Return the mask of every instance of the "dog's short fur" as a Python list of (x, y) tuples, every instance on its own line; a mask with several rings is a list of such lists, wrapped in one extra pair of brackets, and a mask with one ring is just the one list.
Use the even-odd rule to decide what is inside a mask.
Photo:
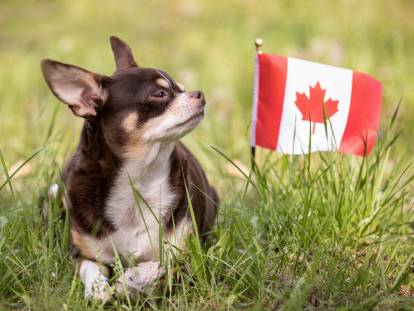
[(81, 258), (79, 270), (85, 289), (85, 296), (101, 299), (108, 299), (108, 276), (106, 267), (110, 266), (118, 255), (127, 268), (124, 277), (118, 281), (117, 288), (121, 293), (124, 289), (141, 291), (164, 273), (158, 262), (160, 253), (160, 234), (162, 234), (163, 250), (167, 244), (174, 250), (184, 248), (186, 239), (194, 230), (190, 214), (188, 196), (193, 208), (199, 234), (203, 235), (211, 228), (215, 221), (218, 196), (208, 182), (204, 172), (195, 158), (179, 139), (189, 132), (203, 119), (205, 102), (203, 93), (199, 91), (187, 92), (166, 73), (157, 69), (138, 67), (127, 44), (114, 36), (110, 39), (116, 63), (116, 72), (110, 76), (99, 75), (78, 67), (50, 60), (43, 60), (41, 66), (44, 77), (51, 90), (63, 103), (67, 104), (74, 114), (85, 119), (77, 150), (65, 166), (63, 176), (68, 206), (71, 216), (71, 242), (77, 256)]

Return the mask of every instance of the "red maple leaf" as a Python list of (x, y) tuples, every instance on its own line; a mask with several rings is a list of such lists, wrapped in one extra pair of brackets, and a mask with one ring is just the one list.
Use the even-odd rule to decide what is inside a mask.
[(296, 92), (296, 97), (295, 104), (302, 114), (302, 120), (308, 121), (313, 123), (312, 134), (315, 132), (315, 127), (316, 123), (324, 123), (326, 118), (327, 119), (334, 115), (338, 110), (338, 105), (339, 101), (330, 99), (330, 98), (326, 101), (324, 101), (326, 89), (322, 89), (320, 84), (318, 80), (314, 87), (309, 86), (310, 95), (309, 99), (305, 93)]

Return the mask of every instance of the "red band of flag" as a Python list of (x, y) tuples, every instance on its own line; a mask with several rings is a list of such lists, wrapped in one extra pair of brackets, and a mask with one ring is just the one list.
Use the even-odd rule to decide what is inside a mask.
[(380, 121), (381, 105), (382, 91), (382, 87), (380, 82), (365, 74), (357, 72), (353, 72), (353, 76), (351, 102), (349, 114), (346, 127), (342, 138), (339, 150), (345, 153), (350, 153), (362, 156), (370, 154), (375, 142)]
[(256, 114), (253, 118), (256, 126), (253, 133), (255, 145), (274, 150), (276, 149), (283, 106), (284, 96), (286, 81), (287, 58), (279, 56), (267, 54), (257, 54), (256, 89), (257, 94), (255, 94), (256, 100)]

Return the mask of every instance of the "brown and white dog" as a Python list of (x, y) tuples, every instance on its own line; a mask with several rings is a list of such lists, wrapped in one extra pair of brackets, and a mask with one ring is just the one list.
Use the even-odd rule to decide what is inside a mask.
[(71, 216), (71, 243), (78, 257), (80, 277), (85, 287), (85, 297), (103, 300), (109, 298), (108, 270), (118, 255), (126, 269), (115, 286), (120, 293), (126, 288), (130, 292), (139, 292), (159, 278), (164, 271), (159, 262), (160, 253), (166, 245), (172, 245), (174, 249), (183, 249), (189, 234), (194, 233), (188, 198), (190, 198), (196, 221), (197, 230), (200, 235), (207, 233), (215, 223), (218, 198), (216, 192), (209, 184), (202, 168), (190, 151), (178, 140), (196, 127), (204, 115), (205, 98), (201, 91), (187, 92), (166, 73), (158, 69), (139, 67), (135, 61), (128, 45), (115, 36), (110, 39), (116, 63), (116, 72), (110, 76), (96, 74), (78, 67), (46, 59), (42, 61), (41, 67), (45, 80), (52, 91), (63, 103), (67, 104), (74, 114), (85, 119), (78, 147), (70, 160), (66, 163), (63, 173), (68, 209)]

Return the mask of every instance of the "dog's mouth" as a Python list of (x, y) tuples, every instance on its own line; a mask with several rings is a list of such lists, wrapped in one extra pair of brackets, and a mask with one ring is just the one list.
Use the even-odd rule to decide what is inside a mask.
[(195, 114), (186, 120), (172, 127), (175, 128), (176, 128), (193, 123), (196, 123), (202, 119), (204, 115), (204, 111), (202, 111), (200, 112)]

